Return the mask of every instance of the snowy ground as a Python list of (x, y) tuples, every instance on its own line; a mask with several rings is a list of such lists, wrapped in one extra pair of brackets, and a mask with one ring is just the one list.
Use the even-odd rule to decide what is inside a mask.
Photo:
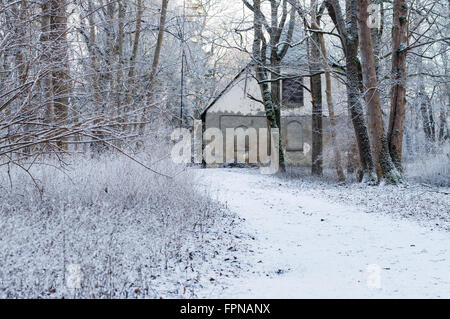
[[(0, 173), (0, 298), (152, 298), (195, 297), (195, 291), (205, 280), (208, 284), (212, 278), (199, 276), (209, 269), (208, 260), (214, 259), (217, 243), (233, 245), (235, 238), (231, 233), (232, 224), (239, 221), (218, 203), (210, 198), (207, 193), (199, 194), (192, 188), (195, 178), (188, 172), (175, 179), (158, 176), (123, 158), (112, 156), (93, 159), (86, 157), (76, 157), (65, 170), (54, 169), (54, 165), (36, 164), (31, 172), (36, 183), (18, 167), (11, 167), (11, 171), (7, 171), (5, 165)], [(161, 162), (161, 171), (180, 170)], [(232, 272), (234, 267), (228, 267), (228, 272)], [(143, 160), (152, 161), (142, 156)]]
[(209, 283), (205, 280), (195, 295), (201, 298), (421, 298), (450, 298), (450, 233), (447, 228), (448, 224), (450, 202), (447, 189), (431, 189), (427, 187), (411, 186), (399, 188), (334, 185), (299, 181), (262, 175), (256, 170), (230, 169), (212, 169), (199, 171), (203, 185), (243, 221), (233, 229), (236, 240), (233, 247), (223, 246), (217, 249), (215, 258), (210, 263), (210, 271), (214, 274)]
[[(42, 189), (42, 194), (26, 174), (11, 170), (12, 181), (6, 171), (0, 171), (0, 262), (0, 298), (293, 298), (450, 297), (450, 189), (417, 185), (370, 187), (354, 183), (338, 184), (309, 177), (282, 177), (261, 175), (258, 170), (238, 169), (191, 169), (174, 180), (158, 177), (127, 161), (115, 157), (99, 160), (80, 158), (62, 173), (46, 165), (36, 166), (33, 174)], [(78, 278), (80, 287), (70, 287), (69, 280)]]

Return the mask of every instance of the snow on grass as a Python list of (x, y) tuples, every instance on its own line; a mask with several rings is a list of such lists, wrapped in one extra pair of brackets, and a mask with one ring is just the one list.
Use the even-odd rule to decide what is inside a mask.
[(320, 181), (313, 178), (291, 179), (289, 177), (288, 181), (292, 186), (303, 191), (325, 199), (331, 201), (346, 204), (357, 205), (363, 211), (367, 213), (384, 214), (394, 218), (401, 218), (412, 219), (424, 226), (434, 228), (438, 228), (446, 230), (450, 230), (450, 188), (413, 183), (395, 186), (388, 185), (369, 187), (367, 185), (356, 183), (334, 183)]
[[(293, 170), (282, 176), (266, 181), (269, 185), (276, 185), (280, 180), (289, 184), (292, 189), (297, 189), (311, 195), (317, 196), (329, 201), (345, 204), (357, 205), (363, 212), (385, 214), (391, 217), (412, 219), (427, 227), (450, 230), (450, 186), (444, 182), (444, 186), (439, 186), (443, 180), (433, 176), (433, 184), (425, 184), (424, 180), (412, 178), (411, 172), (407, 174), (407, 182), (401, 185), (390, 185), (370, 186), (352, 181), (340, 183), (331, 178), (335, 172), (327, 171), (327, 178), (317, 178), (310, 176), (310, 171), (300, 170)], [(444, 164), (439, 169), (435, 166), (435, 170), (444, 170)]]
[(440, 147), (442, 148), (440, 153), (433, 155), (425, 153), (420, 157), (416, 158), (414, 161), (408, 162), (405, 165), (406, 177), (411, 181), (422, 183), (426, 183), (434, 185), (450, 187), (450, 145), (448, 142), (447, 145)]
[(420, 224), (429, 228), (435, 228), (450, 231), (450, 189), (413, 184), (409, 185), (368, 187), (356, 184), (350, 185), (343, 185), (334, 188), (326, 186), (318, 190), (323, 196), (333, 201), (337, 201), (343, 203), (349, 203), (361, 207), (364, 212), (376, 214), (384, 214), (391, 217), (397, 217), (415, 220)]
[[(189, 170), (172, 180), (154, 174), (127, 159), (106, 156), (96, 159), (75, 156), (63, 172), (50, 165), (36, 164), (31, 171), (43, 193), (39, 191), (27, 174), (13, 166), (9, 177), (6, 169), (0, 170), (0, 298), (211, 298), (386, 297), (447, 297), (450, 290), (449, 263), (450, 229), (448, 188), (415, 184), (399, 186), (368, 187), (364, 185), (320, 180), (303, 176), (262, 176), (258, 170), (234, 169)], [(370, 266), (380, 272), (381, 288), (369, 288)], [(180, 170), (162, 161), (154, 168), (171, 176)], [(140, 159), (149, 164), (152, 160), (143, 155)], [(73, 280), (81, 286), (74, 288)]]
[[(195, 178), (187, 172), (172, 180), (153, 174), (127, 159), (107, 156), (97, 159), (78, 157), (71, 159), (70, 165), (63, 172), (48, 165), (35, 165), (30, 172), (43, 190), (41, 194), (28, 175), (15, 166), (10, 169), (11, 181), (5, 169), (0, 172), (0, 298), (149, 298), (194, 296), (202, 278), (198, 272), (209, 259), (214, 257), (218, 240), (223, 245), (232, 245), (234, 237), (229, 233), (222, 233), (236, 222), (221, 205), (211, 199), (206, 191), (199, 195), (194, 189)], [(158, 168), (173, 175), (177, 169), (163, 164)]]

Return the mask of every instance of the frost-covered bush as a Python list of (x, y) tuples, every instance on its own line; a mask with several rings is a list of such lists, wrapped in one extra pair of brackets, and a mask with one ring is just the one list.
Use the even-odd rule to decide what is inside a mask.
[[(202, 232), (213, 224), (215, 214), (220, 214), (223, 210), (206, 196), (195, 192), (193, 176), (187, 171), (172, 179), (154, 174), (126, 158), (112, 155), (94, 159), (87, 157), (75, 157), (70, 159), (70, 165), (62, 171), (47, 163), (34, 165), (30, 172), (42, 191), (38, 189), (31, 178), (17, 167), (12, 167), (8, 175), (6, 167), (0, 171), (0, 298), (30, 297), (61, 298), (158, 297), (159, 293), (152, 286), (151, 281), (187, 257), (186, 248), (193, 245)], [(174, 176), (178, 169), (162, 161), (157, 169)], [(74, 289), (79, 283), (82, 288)]]
[(405, 170), (407, 178), (412, 181), (421, 182), (442, 186), (450, 187), (450, 146), (448, 142), (447, 145), (442, 146), (439, 153), (424, 153), (420, 156), (418, 156), (405, 164)]

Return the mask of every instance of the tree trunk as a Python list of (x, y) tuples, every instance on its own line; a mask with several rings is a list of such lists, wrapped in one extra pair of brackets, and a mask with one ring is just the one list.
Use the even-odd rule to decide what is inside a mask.
[[(444, 85), (445, 93), (443, 99), (444, 100), (441, 106), (439, 116), (439, 142), (442, 144), (450, 138), (450, 133), (447, 120), (448, 114), (448, 110), (450, 103), (450, 85), (448, 81)], [(442, 58), (444, 66), (444, 70), (446, 78), (448, 79), (450, 75), (449, 71), (448, 60), (448, 43), (443, 46), (444, 53), (443, 51)], [(449, 0), (447, 10), (450, 11), (450, 2)]]
[[(444, 103), (441, 107), (439, 119), (439, 142), (442, 144), (450, 138), (449, 130), (448, 126), (447, 117), (447, 107)], [(450, 101), (448, 101), (449, 104), (446, 105), (450, 104)]]
[(162, 0), (162, 4), (158, 34), (157, 41), (154, 53), (152, 67), (150, 75), (150, 81), (149, 79), (150, 85), (148, 91), (147, 102), (147, 106), (144, 110), (144, 113), (142, 118), (142, 122), (140, 125), (140, 135), (144, 135), (145, 125), (149, 118), (147, 113), (154, 103), (153, 99), (155, 86), (155, 79), (159, 62), (160, 55), (162, 47), (165, 29), (167, 13), (168, 4), (169, 0)]
[(115, 30), (116, 18), (115, 13), (116, 1), (107, 1), (106, 8), (106, 20), (104, 24), (105, 27), (106, 47), (105, 57), (106, 61), (107, 72), (105, 76), (105, 83), (106, 89), (104, 92), (106, 99), (107, 109), (104, 114), (108, 113), (110, 118), (113, 118), (116, 110), (114, 100), (115, 100), (115, 96), (114, 92), (116, 88), (116, 83), (115, 71), (118, 66), (117, 63), (117, 48), (115, 44), (115, 40), (116, 36)]
[(422, 119), (422, 125), (425, 136), (426, 142), (425, 146), (426, 152), (430, 152), (433, 150), (435, 141), (435, 134), (434, 121), (432, 115), (432, 111), (431, 100), (426, 91), (425, 86), (423, 70), (423, 61), (420, 56), (418, 59), (418, 71), (419, 75), (417, 92), (416, 99), (418, 103), (419, 108)]
[[(331, 136), (331, 140), (334, 148), (335, 162), (336, 170), (339, 181), (345, 181), (345, 176), (344, 171), (342, 167), (342, 159), (337, 142), (336, 125), (336, 121), (334, 107), (334, 103), (332, 95), (331, 73), (331, 69), (328, 63), (327, 56), (327, 52), (324, 38), (323, 33), (317, 32), (316, 33), (318, 36), (320, 44), (321, 55), (323, 60), (323, 65), (325, 70), (326, 90), (326, 94), (327, 104), (329, 112), (330, 124)], [(317, 20), (315, 13), (312, 17), (312, 25), (314, 29), (320, 31), (320, 27)]]
[(132, 44), (132, 53), (130, 59), (129, 69), (128, 73), (127, 82), (128, 82), (125, 101), (125, 108), (124, 121), (128, 121), (130, 111), (132, 110), (131, 101), (132, 97), (134, 97), (136, 93), (135, 82), (135, 72), (137, 55), (139, 47), (140, 38), (142, 21), (142, 16), (143, 12), (142, 7), (142, 0), (138, 0), (137, 3), (136, 21), (135, 28), (134, 40)]
[(123, 122), (122, 113), (123, 113), (122, 104), (122, 89), (123, 81), (122, 83), (123, 73), (123, 61), (124, 39), (124, 28), (125, 10), (124, 5), (122, 1), (118, 1), (118, 5), (119, 29), (117, 42), (118, 44), (117, 46), (118, 62), (116, 78), (116, 102), (117, 114), (120, 122)]
[(346, 0), (346, 20), (344, 20), (341, 7), (338, 0), (326, 0), (325, 4), (330, 15), (339, 33), (346, 60), (347, 94), (347, 102), (355, 133), (359, 154), (363, 178), (360, 179), (370, 183), (375, 182), (375, 167), (371, 151), (370, 140), (362, 103), (361, 104), (362, 77), (361, 66), (359, 62), (358, 51), (358, 34), (357, 11), (358, 0)]
[[(281, 21), (278, 21), (278, 9), (280, 2), (273, 0), (271, 0), (271, 22), (270, 45), (270, 76), (271, 82), (270, 86), (271, 96), (271, 103), (275, 118), (277, 128), (281, 129), (281, 102), (280, 98), (281, 96), (281, 62), (286, 52), (287, 48), (282, 49), (280, 55), (279, 46), (280, 38), (285, 24), (287, 15), (287, 0), (283, 0), (282, 13)], [(279, 167), (281, 172), (285, 171), (286, 167), (281, 137), (281, 131), (278, 137), (280, 137), (279, 144)], [(291, 19), (289, 25), (288, 35), (286, 41), (287, 43), (291, 41), (293, 29), (293, 22), (294, 20), (291, 15)], [(295, 11), (292, 9), (291, 14), (293, 12), (295, 18)]]
[[(276, 128), (281, 129), (281, 104), (280, 97), (281, 93), (280, 80), (273, 80), (278, 78), (281, 70), (279, 66), (279, 62), (275, 60), (275, 63), (273, 63), (271, 68), (276, 72), (271, 72), (271, 82), (270, 89), (268, 84), (263, 86), (262, 91), (265, 92), (266, 90), (270, 91), (270, 100), (268, 100), (268, 96), (264, 95), (264, 102), (269, 104), (271, 109), (273, 110), (273, 114), (275, 119), (275, 126), (271, 125), (272, 128)], [(286, 167), (283, 149), (281, 138), (281, 131), (279, 137), (279, 167), (281, 172), (285, 172)]]
[[(70, 85), (68, 58), (67, 27), (67, 21), (66, 0), (52, 0), (51, 3), (51, 39), (53, 47), (52, 54), (53, 54), (53, 58), (52, 62), (54, 66), (53, 75), (54, 111), (56, 125), (63, 126), (67, 124), (68, 108), (69, 103)], [(64, 143), (66, 139), (62, 139), (56, 144), (62, 149), (67, 150), (67, 143)]]
[[(418, 98), (420, 105), (420, 112), (421, 110), (423, 128), (427, 142), (432, 145), (435, 142), (435, 134), (434, 123), (433, 118), (429, 116), (432, 113), (431, 108), (431, 101), (426, 92), (423, 83), (422, 83), (419, 90)], [(427, 148), (432, 149), (428, 146), (432, 146), (428, 144)]]
[(319, 43), (320, 41), (318, 33), (313, 33), (311, 37), (310, 51), (308, 55), (309, 59), (309, 66), (311, 75), (310, 82), (312, 98), (312, 174), (318, 176), (322, 176), (323, 174), (323, 110), (322, 91), (321, 64), (318, 58), (321, 54), (319, 47)]
[[(89, 36), (87, 45), (89, 52), (90, 58), (90, 62), (93, 74), (92, 79), (94, 108), (97, 118), (94, 122), (94, 126), (98, 126), (100, 122), (100, 116), (105, 112), (106, 101), (102, 98), (101, 93), (101, 86), (100, 81), (101, 75), (101, 71), (99, 67), (97, 52), (96, 30), (96, 26), (93, 13), (95, 12), (95, 8), (92, 0), (88, 0), (88, 18)], [(101, 142), (104, 138), (104, 133), (100, 130), (93, 130), (92, 134), (94, 135), (96, 140), (90, 146), (94, 155), (101, 151), (103, 146)]]
[[(26, 29), (25, 25), (29, 18), (29, 12), (27, 2), (28, 1), (22, 0), (11, 6), (11, 10), (14, 16), (15, 16), (19, 19), (13, 22), (13, 30), (17, 43), (14, 47), (15, 67), (17, 70), (17, 78), (20, 85), (24, 85), (27, 80), (30, 67), (29, 57), (27, 55), (27, 48), (26, 44), (28, 40), (26, 38)], [(24, 107), (24, 120), (32, 123), (36, 115), (36, 109), (32, 108), (32, 104), (30, 103), (28, 94), (20, 93), (17, 96)], [(25, 137), (25, 141), (30, 141), (33, 128), (31, 124), (21, 125), (20, 129)], [(23, 150), (24, 154), (31, 154), (31, 148), (29, 146)]]
[(405, 117), (406, 95), (406, 56), (407, 52), (405, 49), (407, 46), (407, 18), (408, 10), (406, 0), (394, 0), (394, 16), (392, 56), (392, 69), (393, 81), (391, 106), (388, 135), (388, 144), (391, 157), (397, 169), (402, 172), (402, 153)]
[[(262, 23), (261, 0), (255, 0), (253, 8), (254, 16), (254, 29), (253, 52), (253, 58), (255, 62), (256, 78), (259, 83), (264, 105), (265, 113), (269, 129), (272, 130), (276, 129), (280, 130), (281, 114), (279, 99), (279, 82), (273, 81), (274, 77), (280, 73), (272, 69), (271, 84), (269, 87), (269, 78), (267, 74), (267, 67), (266, 63), (267, 55), (267, 44), (263, 34)], [(274, 30), (271, 35), (271, 67), (273, 64), (276, 68), (277, 62), (281, 60), (278, 52), (274, 52), (272, 48), (277, 47), (278, 40)], [(279, 134), (278, 144), (279, 160), (279, 171), (284, 172), (286, 168), (283, 149), (282, 145), (281, 134)], [(272, 19), (274, 15), (274, 11), (272, 11)], [(272, 1), (272, 10), (274, 10), (273, 3)], [(292, 32), (291, 28), (288, 32)], [(274, 102), (274, 98), (277, 102), (279, 103)]]
[(50, 66), (51, 56), (50, 37), (51, 29), (51, 22), (50, 18), (51, 14), (51, 4), (49, 0), (42, 2), (41, 7), (41, 33), (40, 40), (42, 51), (41, 64), (41, 68), (47, 71), (42, 80), (42, 85), (45, 109), (44, 113), (45, 121), (49, 123), (53, 122), (54, 114), (53, 106), (53, 102), (52, 77)]
[(385, 16), (384, 11), (384, 0), (372, 0), (373, 5), (374, 4), (379, 5), (380, 9), (380, 13), (381, 19), (379, 28), (375, 27), (371, 28), (372, 37), (374, 48), (374, 53), (376, 64), (376, 68), (377, 74), (379, 74), (380, 68), (380, 57), (382, 45), (382, 38), (384, 26), (384, 22)]
[(368, 11), (368, 6), (369, 0), (358, 0), (358, 10), (359, 36), (361, 52), (363, 77), (365, 92), (365, 98), (368, 108), (369, 129), (371, 140), (371, 146), (374, 156), (376, 165), (376, 169), (379, 181), (384, 179), (389, 183), (395, 184), (401, 181), (401, 176), (393, 163), (389, 153), (387, 137), (385, 133), (381, 108), (380, 98), (377, 86), (377, 81), (376, 66), (371, 36), (371, 32), (367, 24), (369, 16)]

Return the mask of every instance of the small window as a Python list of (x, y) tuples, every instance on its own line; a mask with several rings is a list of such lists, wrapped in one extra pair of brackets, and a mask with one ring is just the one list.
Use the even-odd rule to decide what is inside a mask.
[(282, 102), (283, 106), (290, 107), (299, 107), (304, 105), (303, 82), (303, 78), (299, 77), (291, 78), (282, 80)]

